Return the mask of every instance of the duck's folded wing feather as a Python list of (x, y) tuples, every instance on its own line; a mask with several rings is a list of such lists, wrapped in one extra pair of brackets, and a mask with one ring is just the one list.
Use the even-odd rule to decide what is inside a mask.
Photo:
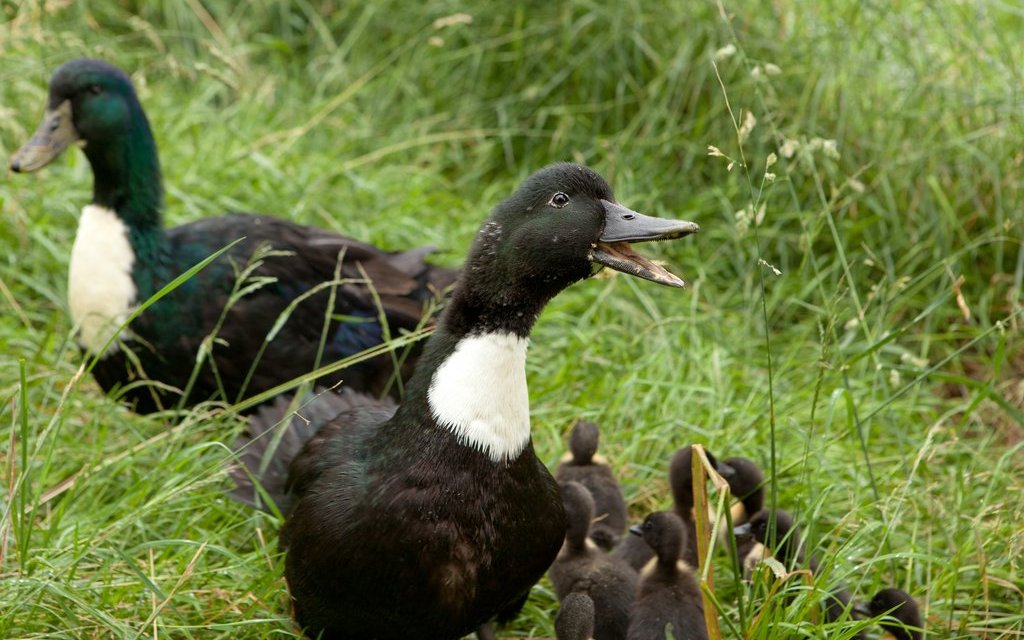
[(388, 398), (380, 399), (345, 388), (335, 391), (320, 391), (295, 404), (293, 396), (282, 396), (263, 406), (250, 417), (246, 431), (235, 443), (236, 462), (229, 473), (236, 486), (228, 493), (231, 498), (259, 509), (270, 511), (266, 498), (270, 499), (283, 515), (289, 512), (293, 497), (316, 478), (325, 459), (323, 448), (346, 424), (380, 419), (393, 413), (396, 404)]

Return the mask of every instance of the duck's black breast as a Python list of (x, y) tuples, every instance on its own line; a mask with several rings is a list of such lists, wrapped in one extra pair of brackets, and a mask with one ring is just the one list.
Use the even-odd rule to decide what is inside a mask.
[(296, 604), (295, 617), (313, 638), (323, 630), (323, 638), (397, 637), (456, 638), (470, 632), (520, 598), (539, 580), (557, 553), (565, 530), (564, 515), (557, 486), (530, 446), (513, 462), (498, 466), (485, 455), (457, 443), (454, 437), (439, 429), (405, 429), (404, 444), (387, 452), (378, 450), (392, 429), (382, 428), (379, 442), (373, 436), (354, 447), (331, 443), (328, 463), (320, 462), (322, 472), (299, 497), (287, 524), (286, 579)]

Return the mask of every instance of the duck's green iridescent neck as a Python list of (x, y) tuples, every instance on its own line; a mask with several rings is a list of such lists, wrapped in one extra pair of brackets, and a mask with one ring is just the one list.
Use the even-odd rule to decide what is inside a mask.
[(156, 145), (147, 119), (138, 101), (132, 101), (129, 120), (126, 127), (114, 134), (98, 140), (89, 140), (85, 146), (84, 151), (92, 167), (94, 175), (94, 204), (113, 209), (131, 230), (133, 236), (150, 232), (158, 232), (162, 225), (161, 212), (163, 201), (162, 181)]

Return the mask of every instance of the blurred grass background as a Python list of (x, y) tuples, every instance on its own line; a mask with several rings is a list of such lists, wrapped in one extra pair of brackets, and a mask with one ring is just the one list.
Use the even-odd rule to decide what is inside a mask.
[[(131, 73), (161, 149), (169, 225), (237, 209), (273, 213), (394, 248), (433, 243), (443, 263), (457, 266), (483, 216), (529, 172), (559, 159), (586, 162), (608, 178), (622, 203), (643, 212), (689, 218), (703, 225), (699, 237), (655, 249), (692, 285), (682, 293), (619, 277), (581, 283), (552, 303), (536, 329), (528, 368), (537, 452), (554, 465), (574, 417), (589, 417), (604, 426), (603, 450), (619, 471), (636, 515), (669, 505), (664, 471), (672, 451), (695, 440), (722, 456), (745, 455), (770, 468), (774, 450), (777, 503), (801, 515), (812, 547), (829, 559), (822, 587), (842, 581), (864, 597), (893, 583), (920, 601), (933, 638), (1016, 638), (1024, 634), (1024, 344), (1022, 340), (1024, 101), (1024, 8), (1004, 1), (882, 3), (827, 0), (514, 3), (402, 2), (6, 1), (0, 3), (0, 155), (7, 159), (38, 124), (51, 71), (73, 56), (101, 56)], [(0, 327), (0, 508), (0, 637), (65, 638), (291, 638), (275, 520), (224, 500), (226, 449), (240, 422), (215, 409), (197, 411), (181, 424), (129, 414), (82, 377), (66, 308), (67, 262), (80, 208), (90, 200), (91, 174), (83, 155), (74, 151), (43, 173), (0, 180), (0, 292), (4, 320)], [(739, 584), (721, 555), (716, 586), (729, 636), (850, 638), (856, 625), (821, 626), (801, 600), (753, 619), (765, 590)], [(543, 582), (507, 635), (552, 636), (554, 598)]]

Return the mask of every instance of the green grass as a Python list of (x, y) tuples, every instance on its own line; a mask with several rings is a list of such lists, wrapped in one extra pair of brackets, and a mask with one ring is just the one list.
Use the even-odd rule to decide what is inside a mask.
[[(933, 638), (1016, 638), (1024, 634), (1024, 342), (1022, 338), (1024, 105), (1024, 13), (1010, 2), (865, 4), (848, 0), (710, 3), (572, 2), (467, 7), (459, 3), (215, 2), (79, 2), (2, 2), (0, 93), (0, 155), (6, 158), (31, 134), (43, 109), (49, 73), (71, 56), (99, 55), (131, 71), (160, 145), (171, 225), (236, 208), (273, 213), (396, 248), (429, 243), (441, 248), (437, 260), (456, 266), (483, 216), (531, 170), (560, 159), (585, 161), (610, 179), (621, 202), (642, 211), (697, 220), (700, 236), (656, 251), (692, 284), (682, 293), (622, 277), (581, 283), (552, 303), (537, 326), (528, 368), (536, 445), (544, 461), (555, 464), (572, 420), (583, 415), (604, 425), (603, 451), (617, 467), (636, 514), (668, 505), (665, 466), (675, 448), (699, 440), (720, 456), (744, 455), (774, 469), (777, 503), (802, 515), (812, 547), (831, 560), (818, 589), (843, 581), (864, 597), (892, 583), (917, 596)], [(0, 181), (0, 294), (4, 322), (0, 324), (0, 511), (0, 636), (63, 638), (292, 638), (274, 519), (225, 500), (227, 447), (241, 422), (215, 409), (197, 411), (180, 424), (126, 413), (80, 371), (65, 302), (67, 262), (79, 210), (90, 199), (91, 173), (82, 154), (74, 152), (42, 173)], [(763, 604), (767, 585), (739, 586), (722, 553), (714, 561), (723, 632), (758, 638), (823, 636), (812, 620), (813, 591), (785, 607)], [(551, 635), (556, 604), (543, 582), (509, 635)], [(462, 11), (473, 22), (441, 27), (433, 21)], [(749, 111), (758, 124), (738, 135)], [(708, 156), (709, 144), (736, 161)]]

